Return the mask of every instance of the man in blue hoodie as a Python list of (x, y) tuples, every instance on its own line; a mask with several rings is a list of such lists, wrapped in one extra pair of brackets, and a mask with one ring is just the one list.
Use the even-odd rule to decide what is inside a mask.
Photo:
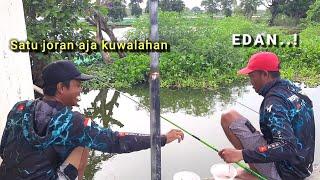
[[(92, 77), (79, 72), (71, 61), (58, 61), (48, 65), (43, 71), (44, 89), (44, 97), (36, 100), (18, 102), (12, 109), (8, 115), (7, 122), (2, 138), (0, 146), (0, 155), (3, 161), (0, 167), (0, 180), (26, 180), (30, 179), (49, 180), (65, 180), (82, 179), (83, 171), (85, 167), (87, 159), (87, 148), (109, 153), (127, 153), (150, 148), (150, 136), (143, 134), (120, 132), (113, 131), (107, 128), (101, 127), (89, 118), (84, 116), (76, 111), (72, 111), (72, 106), (77, 106), (82, 88), (81, 87), (81, 81), (90, 80)], [(182, 131), (173, 129), (161, 137), (161, 142), (162, 146), (177, 139), (180, 141), (184, 138)]]
[[(253, 55), (249, 60), (247, 67), (242, 69), (237, 73), (248, 75), (255, 91), (264, 98), (260, 107), (260, 127), (261, 133), (254, 128), (248, 119), (233, 110), (222, 115), (221, 123), (227, 137), (236, 149), (229, 148), (221, 150), (219, 154), (226, 162), (231, 163), (243, 160), (250, 165), (250, 167), (269, 179), (303, 179), (311, 175), (313, 168), (315, 141), (315, 129), (313, 108), (311, 100), (306, 96), (300, 93), (301, 89), (296, 86), (289, 81), (280, 78), (280, 63), (279, 59), (274, 53), (268, 52), (260, 52)], [(251, 177), (247, 174), (246, 180)]]

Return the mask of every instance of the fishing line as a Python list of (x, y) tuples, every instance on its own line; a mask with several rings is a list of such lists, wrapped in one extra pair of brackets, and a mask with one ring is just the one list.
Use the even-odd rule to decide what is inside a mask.
[(235, 102), (250, 110), (258, 114), (259, 114), (259, 112), (241, 103), (237, 101)]

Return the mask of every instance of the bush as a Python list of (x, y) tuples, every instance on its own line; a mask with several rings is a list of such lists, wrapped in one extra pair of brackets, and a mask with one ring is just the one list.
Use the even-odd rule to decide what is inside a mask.
[(288, 16), (284, 14), (280, 14), (275, 18), (274, 22), (274, 26), (278, 26), (291, 27), (296, 27), (299, 23), (300, 19), (293, 18)]
[[(281, 41), (293, 41), (293, 36), (291, 30), (281, 29), (277, 27), (269, 27), (264, 23), (255, 23), (243, 17), (231, 17), (220, 19), (211, 18), (206, 15), (188, 16), (170, 12), (159, 13), (159, 39), (170, 43), (171, 52), (161, 53), (160, 58), (161, 87), (181, 87), (204, 88), (216, 88), (222, 86), (226, 86), (243, 81), (245, 77), (237, 75), (237, 70), (246, 65), (249, 57), (254, 53), (260, 51), (270, 51), (275, 53), (280, 57), (282, 64), (282, 73), (283, 77), (296, 81), (303, 81), (310, 85), (317, 85), (320, 72), (320, 25), (310, 25), (300, 33), (300, 47), (233, 47), (231, 39), (232, 34), (250, 34), (254, 36), (261, 33), (278, 34)], [(116, 60), (114, 64), (108, 66), (108, 70), (109, 80), (105, 76), (103, 82), (112, 82), (117, 87), (129, 87), (133, 85), (144, 84), (148, 81), (150, 58), (147, 53), (128, 53), (126, 58)], [(145, 40), (148, 36), (149, 26), (149, 19), (144, 15), (133, 24), (136, 30), (130, 32), (128, 38), (131, 39)]]
[(73, 60), (76, 65), (81, 66), (88, 66), (98, 62), (103, 62), (102, 58), (101, 53), (94, 53), (89, 55), (87, 54), (79, 54), (78, 56), (74, 57), (74, 60)]
[(310, 7), (310, 8), (307, 13), (307, 20), (312, 23), (312, 22), (316, 23), (320, 23), (320, 0), (316, 0), (316, 2), (311, 6)]
[[(176, 86), (179, 87), (203, 87), (207, 88), (216, 87), (223, 84), (229, 84), (239, 80), (236, 74), (236, 69), (239, 69), (246, 61), (245, 55), (247, 54), (246, 48), (234, 48), (231, 43), (231, 38), (233, 33), (247, 33), (255, 35), (264, 31), (265, 26), (255, 24), (243, 17), (230, 17), (222, 19), (213, 19), (206, 15), (192, 16), (184, 16), (177, 13), (167, 12), (165, 13), (160, 13), (159, 21), (159, 36), (160, 40), (168, 42), (171, 48), (171, 52), (161, 54), (160, 59), (160, 65), (162, 81), (162, 87)], [(137, 29), (129, 34), (129, 39), (136, 39), (143, 40), (148, 37), (148, 30), (149, 26), (147, 17), (146, 16), (139, 19), (133, 26)]]
[(115, 86), (118, 87), (127, 87), (144, 83), (147, 81), (149, 70), (149, 66), (150, 58), (148, 55), (144, 54), (137, 54), (131, 53), (126, 57), (118, 60), (114, 62), (111, 66), (114, 72)]

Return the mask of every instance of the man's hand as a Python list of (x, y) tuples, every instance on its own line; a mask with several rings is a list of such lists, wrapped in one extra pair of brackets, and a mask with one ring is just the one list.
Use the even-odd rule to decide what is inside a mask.
[(175, 129), (173, 129), (169, 131), (166, 135), (167, 140), (166, 142), (167, 144), (177, 139), (178, 139), (179, 144), (180, 142), (180, 141), (184, 139), (184, 134), (181, 130)]
[(231, 148), (225, 148), (227, 149), (223, 149), (218, 153), (221, 158), (227, 163), (233, 163), (238, 162), (242, 160), (243, 160), (242, 150), (239, 150)]

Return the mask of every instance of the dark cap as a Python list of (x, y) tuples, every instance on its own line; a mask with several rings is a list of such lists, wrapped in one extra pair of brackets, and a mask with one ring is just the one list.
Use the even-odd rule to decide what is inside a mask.
[(82, 73), (77, 69), (72, 61), (64, 60), (59, 60), (61, 61), (56, 61), (52, 63), (51, 63), (44, 68), (42, 72), (42, 78), (44, 82), (44, 86), (53, 85), (62, 82), (70, 80), (77, 80), (84, 81), (89, 80), (93, 78), (93, 76), (87, 75)]

